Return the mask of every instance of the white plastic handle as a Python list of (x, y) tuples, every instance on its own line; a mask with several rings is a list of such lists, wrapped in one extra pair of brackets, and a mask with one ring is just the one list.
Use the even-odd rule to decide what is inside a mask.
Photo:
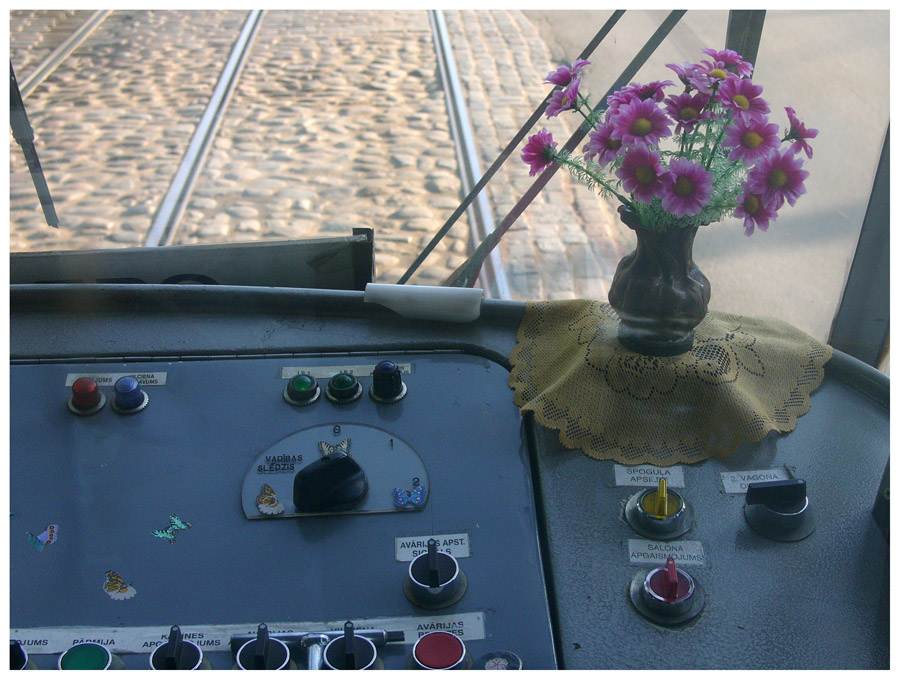
[(382, 305), (405, 317), (417, 319), (459, 322), (469, 322), (479, 318), (483, 291), (479, 288), (428, 286), (367, 283), (363, 301)]

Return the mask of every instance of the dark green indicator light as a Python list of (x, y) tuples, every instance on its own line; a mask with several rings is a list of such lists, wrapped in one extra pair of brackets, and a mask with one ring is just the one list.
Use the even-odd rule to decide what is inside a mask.
[(326, 396), (332, 401), (338, 403), (348, 403), (357, 400), (363, 391), (355, 375), (345, 372), (341, 372), (334, 375), (329, 381), (326, 392)]
[(315, 385), (315, 381), (310, 376), (303, 374), (299, 374), (291, 380), (291, 385), (292, 389), (300, 393), (309, 391), (314, 389)]
[(312, 403), (316, 401), (320, 393), (318, 385), (315, 379), (311, 375), (301, 373), (296, 375), (289, 380), (284, 390), (283, 396), (288, 403), (297, 406), (304, 406)]

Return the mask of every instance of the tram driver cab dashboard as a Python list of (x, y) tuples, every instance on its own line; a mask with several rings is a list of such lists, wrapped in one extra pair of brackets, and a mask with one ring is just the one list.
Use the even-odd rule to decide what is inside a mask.
[[(368, 285), (368, 291), (219, 284), (33, 283), (35, 270), (58, 280), (103, 272), (102, 259), (91, 253), (12, 256), (11, 319), (10, 560), (11, 664), (42, 668), (528, 668), (884, 668), (889, 664), (889, 552), (887, 515), (888, 379), (836, 351), (795, 430), (743, 445), (732, 456), (667, 466), (597, 460), (561, 444), (559, 434), (513, 404), (510, 361), (526, 311), (525, 304), (483, 299), (478, 291)], [(159, 249), (141, 256), (156, 262), (133, 277), (151, 280), (179, 257)], [(454, 306), (475, 311), (470, 321), (422, 319)], [(266, 249), (243, 249), (248, 271), (266, 271)], [(356, 256), (369, 233), (343, 240), (348, 263)]]

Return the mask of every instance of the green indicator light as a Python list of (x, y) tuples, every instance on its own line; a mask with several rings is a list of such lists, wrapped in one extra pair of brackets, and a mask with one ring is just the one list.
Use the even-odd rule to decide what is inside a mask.
[(291, 388), (299, 392), (304, 392), (313, 388), (315, 384), (314, 380), (310, 376), (303, 374), (299, 374), (291, 380)]
[(105, 648), (97, 644), (91, 643), (85, 643), (74, 646), (65, 652), (60, 662), (60, 668), (63, 670), (103, 670), (109, 665), (111, 657), (109, 651)]
[(335, 375), (332, 381), (333, 386), (338, 389), (346, 389), (352, 387), (356, 381), (354, 377), (345, 373), (342, 373)]

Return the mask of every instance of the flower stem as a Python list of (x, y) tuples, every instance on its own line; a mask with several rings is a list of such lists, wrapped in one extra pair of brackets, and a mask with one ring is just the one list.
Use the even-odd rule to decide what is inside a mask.
[(599, 177), (586, 168), (566, 158), (554, 155), (554, 160), (561, 165), (567, 166), (587, 175), (596, 182), (602, 186), (616, 197), (627, 207), (633, 207), (633, 203), (619, 193), (603, 179)]

